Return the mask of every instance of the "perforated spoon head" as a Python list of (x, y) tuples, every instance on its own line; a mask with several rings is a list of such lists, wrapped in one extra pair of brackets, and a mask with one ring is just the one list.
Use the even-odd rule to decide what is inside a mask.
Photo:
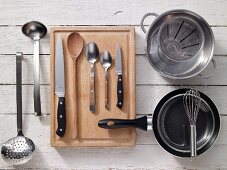
[(23, 164), (27, 162), (31, 159), (33, 154), (35, 150), (35, 146), (32, 140), (22, 135), (19, 135), (15, 137), (10, 139), (3, 144), (1, 150), (1, 155), (4, 160), (8, 163), (12, 165), (18, 165)]

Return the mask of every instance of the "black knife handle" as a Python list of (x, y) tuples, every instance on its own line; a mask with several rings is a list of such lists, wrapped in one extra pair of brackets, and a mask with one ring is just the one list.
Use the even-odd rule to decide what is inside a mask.
[(117, 102), (116, 106), (119, 108), (122, 108), (123, 104), (123, 86), (122, 75), (118, 75), (117, 90)]
[(65, 133), (66, 125), (66, 118), (65, 103), (65, 97), (59, 97), (58, 107), (57, 112), (57, 119), (58, 127), (56, 131), (56, 134), (61, 137), (63, 137)]

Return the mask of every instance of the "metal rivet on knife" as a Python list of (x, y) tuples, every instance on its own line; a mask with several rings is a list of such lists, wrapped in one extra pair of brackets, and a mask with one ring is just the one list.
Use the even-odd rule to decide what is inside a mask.
[(106, 125), (110, 126), (114, 126), (116, 124), (112, 121), (110, 121), (106, 123), (108, 124)]

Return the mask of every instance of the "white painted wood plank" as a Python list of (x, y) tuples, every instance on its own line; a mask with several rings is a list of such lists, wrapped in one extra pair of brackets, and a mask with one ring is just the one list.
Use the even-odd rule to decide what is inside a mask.
[[(20, 168), (27, 168), (42, 169), (46, 168), (55, 169), (70, 169), (72, 168), (79, 169), (132, 169), (136, 170), (141, 169), (163, 169), (167, 170), (172, 169), (204, 169), (223, 169), (227, 167), (227, 157), (226, 159), (227, 146), (225, 145), (215, 146), (202, 155), (197, 158), (194, 162), (190, 159), (181, 158), (177, 158), (169, 154), (158, 145), (139, 145), (129, 148), (101, 148), (97, 149), (93, 148), (81, 148), (77, 149), (73, 148), (59, 148), (55, 149), (48, 146), (40, 146), (36, 148), (36, 151), (32, 160), (26, 164), (20, 166)], [(1, 159), (0, 162), (0, 168), (13, 168), (12, 166), (8, 165)]]
[[(145, 85), (141, 86), (136, 86), (136, 114), (152, 114), (156, 106), (163, 96), (175, 89), (184, 88), (179, 86), (159, 86)], [(227, 104), (226, 106), (227, 100), (226, 98), (227, 94), (227, 86), (191, 86), (203, 92), (211, 98), (214, 102), (219, 110), (220, 114), (227, 115), (226, 111), (227, 109)], [(15, 85), (0, 85), (0, 96), (1, 94), (0, 103), (1, 108), (0, 113), (16, 113), (16, 94)], [(33, 85), (23, 85), (23, 113), (33, 113)], [(43, 113), (50, 113), (50, 104), (49, 85), (41, 85), (41, 97), (42, 109)]]
[(137, 0), (130, 1), (126, 0), (104, 1), (100, 0), (94, 0), (87, 2), (88, 1), (79, 0), (77, 1), (67, 0), (63, 2), (55, 0), (50, 1), (42, 0), (32, 2), (24, 0), (10, 0), (6, 1), (1, 1), (0, 8), (1, 12), (0, 21), (0, 25), (21, 25), (31, 20), (38, 20), (43, 22), (48, 25), (116, 25), (120, 24), (124, 25), (126, 24), (135, 25), (140, 23), (141, 18), (145, 13), (150, 12), (155, 12), (159, 14), (167, 11), (173, 9), (186, 9), (191, 10), (201, 15), (207, 20), (209, 24), (214, 25), (227, 25), (227, 16), (224, 14), (226, 10), (227, 2), (224, 0), (219, 0), (215, 1), (209, 0), (202, 0), (198, 1), (194, 0), (189, 1), (181, 0), (170, 1), (160, 0), (153, 1), (145, 0), (141, 1)]
[[(0, 43), (0, 54), (13, 54), (17, 52), (17, 51), (21, 51), (25, 54), (33, 54), (33, 41), (29, 38), (24, 35), (23, 34), (21, 30), (21, 26), (7, 26), (5, 27), (0, 27), (0, 39), (5, 41), (3, 42), (5, 43)], [(212, 27), (213, 33), (214, 31), (215, 41), (215, 49), (214, 54), (217, 55), (227, 55), (227, 46), (226, 48), (227, 40), (227, 27)], [(136, 38), (136, 42), (135, 46), (136, 50), (136, 54), (145, 54), (144, 49), (145, 35), (141, 30), (139, 26), (136, 26), (135, 29), (136, 35), (135, 33)], [(40, 53), (43, 54), (49, 54), (50, 52), (49, 36), (50, 36), (48, 31), (48, 33), (42, 40), (41, 38), (40, 49)], [(50, 31), (50, 25), (47, 30)]]
[[(16, 84), (16, 56), (14, 55), (0, 55), (0, 66), (1, 64), (0, 70), (1, 74), (0, 75), (0, 84)], [(34, 83), (33, 76), (33, 56), (31, 55), (25, 55), (23, 56), (22, 65), (22, 83), (25, 84), (32, 84)], [(50, 56), (48, 55), (41, 55), (40, 58), (40, 83), (43, 84), (49, 84), (50, 82)]]
[[(14, 85), (3, 85), (1, 86), (0, 87), (0, 96), (1, 94), (0, 102), (1, 110), (0, 108), (0, 113), (16, 113), (16, 86)], [(22, 87), (22, 91), (23, 113), (34, 113), (33, 92), (33, 85), (25, 85)], [(45, 114), (50, 112), (50, 103), (49, 86), (41, 86), (41, 90), (40, 88), (41, 94), (41, 102), (42, 112)]]
[[(178, 85), (227, 85), (226, 75), (222, 74), (226, 71), (227, 60), (227, 56), (215, 56), (214, 58), (216, 62), (216, 68), (214, 73), (212, 77), (206, 79), (206, 75), (209, 75), (213, 70), (213, 66), (211, 63), (201, 74), (201, 76), (197, 76), (193, 78), (185, 80), (172, 80), (165, 78), (152, 68), (148, 61), (144, 55), (136, 55), (136, 84), (140, 85), (143, 84), (162, 85), (164, 84), (171, 85), (169, 84)], [(0, 66), (1, 64), (0, 70), (1, 74), (0, 75), (0, 84), (15, 84), (16, 79), (15, 74), (16, 76), (15, 55), (0, 55)], [(24, 68), (22, 68), (23, 72), (22, 80), (23, 84), (33, 84), (33, 55), (25, 55), (22, 63)], [(40, 79), (41, 84), (50, 84), (50, 72), (49, 65), (50, 67), (49, 55), (42, 55), (40, 58), (41, 73), (40, 74), (41, 78)]]
[[(196, 162), (193, 162), (189, 159), (176, 158), (164, 151), (156, 142), (152, 133), (147, 132), (137, 131), (137, 143), (136, 147), (116, 148), (51, 148), (49, 142), (49, 116), (39, 119), (31, 115), (23, 115), (24, 128), (24, 135), (32, 139), (36, 146), (36, 152), (31, 162), (19, 167), (30, 168), (41, 168), (39, 169), (48, 168), (100, 168), (130, 168), (134, 169), (139, 168), (168, 168), (172, 169), (185, 167), (186, 168), (220, 168), (227, 167), (227, 157), (225, 156), (227, 149), (226, 141), (225, 137), (227, 132), (227, 117), (222, 115), (222, 130), (218, 140), (213, 148), (197, 158)], [(16, 115), (0, 115), (2, 122), (0, 125), (0, 143), (2, 143), (8, 139), (16, 135)], [(7, 166), (0, 158), (0, 168), (11, 168)], [(100, 164), (96, 162), (103, 162)]]
[[(136, 91), (136, 108), (137, 114), (152, 114), (155, 108), (158, 103), (163, 97), (163, 96), (172, 91), (176, 89), (184, 88), (186, 87), (178, 86), (155, 86), (149, 85), (151, 86), (137, 86)], [(190, 86), (192, 87), (199, 90), (211, 98), (217, 107), (219, 111), (219, 113), (223, 115), (226, 114), (227, 107), (226, 102), (227, 91), (226, 86)]]

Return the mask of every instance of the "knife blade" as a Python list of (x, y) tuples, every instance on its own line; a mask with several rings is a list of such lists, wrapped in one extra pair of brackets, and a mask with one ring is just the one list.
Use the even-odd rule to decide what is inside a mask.
[(116, 106), (119, 108), (122, 108), (123, 104), (123, 86), (122, 71), (122, 67), (121, 52), (121, 47), (118, 45), (116, 49), (116, 72), (118, 76), (117, 89), (117, 102)]
[(56, 44), (55, 55), (55, 93), (58, 97), (59, 98), (57, 110), (57, 126), (56, 134), (61, 137), (64, 136), (66, 127), (66, 120), (65, 101), (65, 88), (64, 65), (64, 56), (63, 49), (62, 40), (61, 36), (58, 36)]

